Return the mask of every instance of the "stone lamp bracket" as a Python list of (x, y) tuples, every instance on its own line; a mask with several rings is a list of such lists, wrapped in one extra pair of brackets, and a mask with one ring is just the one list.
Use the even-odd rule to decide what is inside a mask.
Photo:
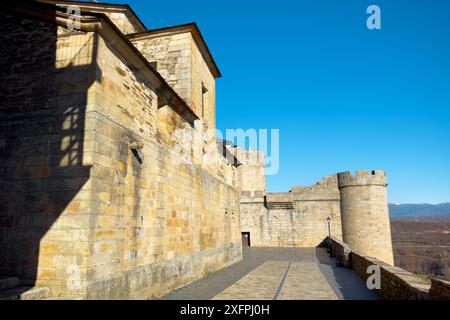
[(144, 146), (142, 142), (140, 142), (132, 141), (129, 145), (130, 149), (133, 150), (139, 150), (143, 149)]
[(143, 163), (143, 160), (139, 152), (139, 150), (143, 149), (144, 146), (142, 142), (132, 141), (133, 142), (129, 143), (129, 146), (137, 161), (141, 164)]

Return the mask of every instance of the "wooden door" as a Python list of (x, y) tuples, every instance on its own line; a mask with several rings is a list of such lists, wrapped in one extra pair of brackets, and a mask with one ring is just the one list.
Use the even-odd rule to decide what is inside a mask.
[(245, 247), (250, 247), (250, 233), (248, 232), (243, 232), (241, 233), (242, 237), (242, 246)]

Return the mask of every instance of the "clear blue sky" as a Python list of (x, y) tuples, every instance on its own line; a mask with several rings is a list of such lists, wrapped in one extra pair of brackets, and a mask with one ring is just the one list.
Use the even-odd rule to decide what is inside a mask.
[[(234, 1), (158, 1), (124, 0), (109, 2), (129, 3), (150, 29), (196, 21), (199, 26), (224, 76), (217, 81), (217, 123), (219, 128), (280, 128), (280, 174), (268, 178), (268, 190), (273, 191), (287, 191), (292, 186), (313, 184), (323, 176), (342, 171), (361, 169), (381, 169), (387, 171), (389, 183), (389, 201), (396, 203), (449, 202), (450, 195), (450, 0), (356, 0)], [(366, 28), (366, 8), (371, 4), (380, 5), (382, 12), (382, 31), (371, 31)]]

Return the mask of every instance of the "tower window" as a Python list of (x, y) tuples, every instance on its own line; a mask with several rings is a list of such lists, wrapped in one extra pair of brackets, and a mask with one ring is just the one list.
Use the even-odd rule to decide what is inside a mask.
[(201, 103), (202, 111), (202, 118), (206, 117), (205, 116), (206, 102), (207, 104), (206, 96), (208, 91), (206, 87), (205, 87), (202, 82), (202, 99)]

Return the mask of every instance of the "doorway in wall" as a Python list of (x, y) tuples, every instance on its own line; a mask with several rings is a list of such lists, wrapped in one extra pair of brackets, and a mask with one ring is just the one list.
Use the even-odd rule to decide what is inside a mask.
[(249, 247), (251, 246), (250, 237), (250, 232), (243, 232), (241, 233), (242, 237), (242, 246), (245, 247)]

